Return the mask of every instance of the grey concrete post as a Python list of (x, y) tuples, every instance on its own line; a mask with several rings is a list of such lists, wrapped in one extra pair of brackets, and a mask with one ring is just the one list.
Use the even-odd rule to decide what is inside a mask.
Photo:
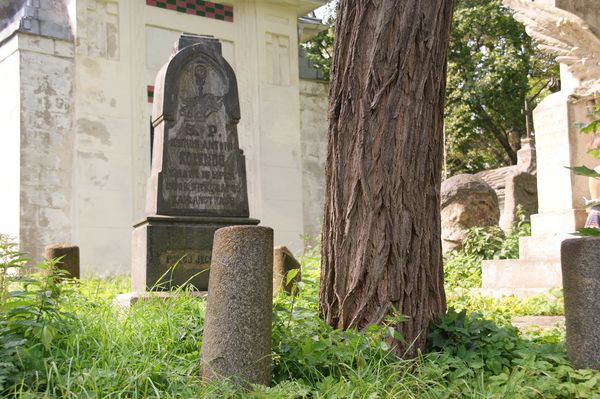
[(214, 238), (201, 357), (202, 382), (220, 378), (232, 378), (234, 382), (246, 387), (250, 383), (269, 385), (271, 378), (272, 303), (273, 230), (267, 227), (253, 226), (232, 226), (216, 230)]
[(600, 370), (600, 237), (583, 237), (563, 241), (561, 248), (561, 261), (564, 295), (566, 327), (566, 344), (568, 356), (574, 368), (591, 368)]
[(79, 247), (74, 245), (62, 244), (53, 244), (46, 247), (44, 253), (44, 257), (49, 260), (62, 257), (60, 261), (56, 265), (57, 268), (69, 272), (69, 277), (80, 279), (80, 262)]

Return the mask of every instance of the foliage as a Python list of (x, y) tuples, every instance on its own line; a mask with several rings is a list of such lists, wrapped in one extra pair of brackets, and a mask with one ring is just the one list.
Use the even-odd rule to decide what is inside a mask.
[[(205, 301), (184, 291), (174, 291), (170, 300), (139, 301), (127, 311), (114, 306), (113, 297), (127, 289), (129, 281), (123, 278), (89, 279), (76, 283), (69, 280), (60, 283), (60, 293), (48, 307), (60, 314), (60, 333), (53, 336), (50, 347), (44, 348), (41, 334), (30, 334), (17, 348), (17, 360), (25, 361), (29, 350), (38, 348), (37, 362), (27, 363), (27, 369), (17, 362), (10, 380), (5, 379), (1, 396), (15, 398), (186, 398), (190, 397), (221, 398), (471, 398), (509, 397), (514, 398), (595, 398), (600, 390), (600, 373), (589, 370), (573, 370), (566, 359), (563, 332), (559, 330), (519, 332), (507, 323), (506, 309), (496, 309), (488, 302), (485, 312), (473, 312), (482, 302), (464, 300), (460, 303), (450, 298), (450, 305), (456, 307), (434, 323), (428, 340), (432, 352), (407, 361), (398, 359), (388, 351), (387, 339), (396, 332), (386, 326), (372, 326), (361, 332), (356, 330), (341, 331), (332, 329), (318, 318), (316, 301), (319, 275), (319, 256), (313, 253), (303, 258), (302, 280), (297, 297), (277, 296), (274, 301), (273, 346), (273, 382), (270, 387), (256, 386), (249, 392), (237, 391), (228, 380), (212, 383), (202, 389), (199, 383), (199, 352), (202, 338)], [(0, 338), (6, 339), (6, 330), (1, 330)]]
[(530, 235), (530, 224), (526, 221), (522, 211), (518, 211), (517, 222), (513, 228), (505, 233), (499, 226), (481, 227), (470, 228), (460, 250), (453, 250), (445, 254), (444, 265), (446, 291), (451, 291), (457, 287), (466, 288), (481, 287), (481, 260), (496, 259), (517, 259), (519, 252), (519, 238)]
[(311, 62), (314, 67), (321, 73), (323, 80), (330, 81), (333, 52), (333, 46), (335, 34), (336, 13), (337, 5), (337, 0), (329, 0), (325, 8), (324, 24), (328, 26), (328, 28), (320, 32), (312, 38), (300, 45), (306, 56)]
[[(448, 174), (471, 173), (516, 163), (516, 152), (520, 147), (520, 139), (526, 136), (525, 117), (522, 111), (525, 99), (529, 99), (529, 110), (533, 109), (540, 99), (549, 93), (552, 85), (558, 80), (558, 65), (552, 57), (536, 49), (521, 23), (515, 20), (509, 10), (503, 6), (501, 0), (456, 0), (448, 59), (448, 71), (446, 95), (446, 161)], [(335, 19), (330, 17), (327, 22), (330, 27), (302, 46), (317, 69), (328, 79), (330, 75)]]
[[(600, 128), (600, 103), (598, 103), (591, 114), (592, 120), (588, 125), (581, 129), (582, 134), (591, 134), (596, 135), (600, 134), (598, 131)], [(578, 166), (574, 167), (567, 167), (572, 170), (574, 174), (591, 178), (600, 178), (600, 173), (596, 172), (596, 171), (585, 166)], [(600, 236), (600, 231), (595, 227), (586, 227), (577, 229), (578, 236)], [(600, 159), (600, 144), (597, 140), (593, 140), (595, 145), (588, 149), (588, 153), (596, 158)], [(596, 203), (592, 204), (596, 206)]]
[[(499, 324), (484, 318), (476, 312), (471, 313), (449, 309), (448, 313), (435, 323), (429, 338), (431, 348), (440, 352), (441, 367), (448, 367), (448, 379), (479, 380), (487, 395), (480, 397), (500, 397), (521, 398), (540, 397), (549, 398), (598, 397), (600, 386), (599, 373), (588, 370), (573, 370), (567, 361), (562, 341), (564, 337), (562, 333), (556, 330), (530, 332), (521, 336), (515, 327), (505, 324)], [(468, 392), (473, 388), (467, 384), (465, 397), (475, 397)]]
[(306, 56), (317, 70), (321, 72), (323, 80), (329, 81), (330, 79), (332, 60), (335, 23), (335, 19), (329, 17), (325, 24), (328, 25), (328, 28), (320, 32), (301, 46)]
[(18, 382), (15, 377), (20, 375), (22, 379), (33, 378), (34, 371), (39, 369), (41, 359), (49, 353), (52, 344), (59, 335), (65, 333), (64, 326), (68, 314), (58, 309), (58, 301), (61, 295), (62, 287), (58, 282), (62, 276), (61, 272), (54, 269), (55, 262), (47, 262), (37, 266), (37, 275), (22, 270), (27, 260), (10, 239), (4, 236), (0, 240), (0, 360), (0, 392), (9, 386)]
[(471, 173), (516, 163), (516, 152), (520, 147), (520, 139), (526, 136), (525, 118), (522, 112), (525, 99), (535, 97), (529, 106), (531, 110), (541, 97), (548, 92), (549, 82), (558, 77), (558, 67), (552, 58), (535, 49), (531, 39), (526, 35), (524, 26), (513, 18), (511, 12), (498, 0), (458, 0), (456, 4), (448, 60), (448, 76), (446, 96), (446, 140), (447, 166), (449, 174)]
[[(594, 110), (591, 115), (593, 119), (590, 123), (583, 128), (582, 128), (581, 132), (584, 134), (595, 134), (600, 128), (600, 103), (598, 103), (594, 108)], [(600, 157), (596, 156), (598, 158), (600, 158)]]

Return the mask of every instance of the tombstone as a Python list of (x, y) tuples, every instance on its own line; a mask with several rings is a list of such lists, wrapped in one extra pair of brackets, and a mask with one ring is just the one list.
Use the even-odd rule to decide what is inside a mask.
[(585, 223), (586, 213), (583, 197), (588, 195), (587, 178), (574, 175), (567, 167), (586, 165), (593, 167), (599, 162), (586, 152), (590, 137), (582, 134), (580, 128), (590, 122), (589, 116), (595, 93), (600, 92), (600, 65), (597, 61), (600, 53), (600, 9), (596, 0), (567, 1), (549, 0), (531, 2), (522, 0), (503, 0), (504, 4), (513, 9), (515, 18), (525, 24), (527, 33), (535, 39), (540, 47), (555, 54), (561, 65), (561, 90), (544, 98), (533, 112), (536, 145), (538, 212), (531, 216), (531, 237), (521, 237), (519, 241), (519, 260), (484, 261), (482, 267), (482, 293), (497, 296), (508, 294), (524, 297), (547, 292), (550, 288), (562, 286), (560, 253), (561, 243)]
[(522, 170), (517, 169), (507, 176), (505, 182), (505, 193), (504, 212), (502, 226), (503, 230), (510, 230), (518, 221), (517, 212), (520, 207), (526, 220), (529, 220), (531, 215), (536, 214), (538, 210), (537, 189), (537, 179), (535, 175)]
[(479, 177), (467, 174), (460, 174), (443, 181), (441, 187), (441, 212), (442, 246), (444, 251), (460, 248), (469, 228), (490, 226), (498, 224), (499, 214), (498, 200), (495, 192), (492, 187)]
[(137, 292), (149, 290), (168, 290), (175, 286), (190, 284), (199, 290), (207, 290), (214, 231), (220, 228), (232, 225), (256, 225), (260, 221), (249, 218), (244, 154), (239, 148), (237, 129), (240, 113), (236, 79), (234, 72), (221, 54), (221, 44), (214, 37), (183, 34), (175, 45), (173, 55), (159, 72), (156, 78), (152, 120), (154, 135), (151, 175), (148, 182), (146, 208), (147, 217), (134, 226), (132, 252), (132, 289)]
[(46, 247), (44, 253), (44, 259), (51, 260), (59, 258), (61, 259), (56, 263), (56, 267), (67, 272), (69, 278), (73, 278), (80, 279), (80, 260), (79, 247), (74, 245), (64, 244), (53, 244)]
[[(297, 289), (297, 285), (301, 280), (301, 263), (296, 259), (288, 248), (284, 246), (279, 246), (274, 249), (273, 258), (273, 293), (276, 294), (281, 290), (288, 295), (294, 294)], [(292, 277), (288, 283), (288, 273), (295, 269), (295, 274), (293, 278)]]

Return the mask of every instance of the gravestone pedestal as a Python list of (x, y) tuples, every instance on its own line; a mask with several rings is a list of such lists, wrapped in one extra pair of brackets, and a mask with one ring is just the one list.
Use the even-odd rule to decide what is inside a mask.
[(142, 292), (148, 290), (168, 290), (174, 287), (190, 284), (200, 291), (206, 291), (208, 287), (208, 281), (214, 233), (220, 228), (235, 225), (256, 225), (260, 221), (248, 218), (188, 217), (179, 217), (155, 215), (148, 217), (134, 226), (133, 241), (132, 289), (136, 292)]
[(244, 154), (239, 148), (237, 129), (240, 113), (236, 79), (231, 67), (222, 56), (220, 42), (212, 37), (183, 34), (175, 45), (173, 55), (160, 71), (156, 78), (152, 120), (154, 135), (151, 173), (148, 184), (146, 211), (147, 217), (134, 226), (132, 256), (132, 287), (135, 292), (169, 290), (174, 287), (191, 284), (198, 290), (207, 290), (214, 232), (218, 229), (234, 225), (256, 225), (260, 221), (249, 218)]
[(538, 213), (531, 216), (532, 237), (521, 237), (519, 244), (519, 260), (491, 260), (482, 262), (482, 287), (485, 294), (494, 296), (515, 295), (522, 297), (548, 292), (550, 288), (562, 286), (560, 255), (561, 241), (572, 237), (577, 228), (583, 227), (586, 217), (583, 196), (589, 196), (586, 177), (574, 175), (567, 167), (585, 165), (593, 165), (596, 160), (585, 152), (590, 138), (582, 133), (578, 127), (589, 122), (589, 101), (585, 99), (572, 99), (566, 93), (558, 92), (546, 97), (534, 111), (534, 122), (536, 134)]

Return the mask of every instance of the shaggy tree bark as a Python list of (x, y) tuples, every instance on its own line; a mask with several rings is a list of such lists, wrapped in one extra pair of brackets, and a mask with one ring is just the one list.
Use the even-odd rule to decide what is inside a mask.
[(395, 326), (408, 343), (394, 342), (396, 354), (412, 356), (425, 346), (428, 325), (431, 319), (446, 309), (441, 256), (439, 203), (441, 177), (443, 112), (448, 41), (454, 0), (433, 1), (429, 0), (341, 0), (339, 4), (329, 105), (329, 137), (326, 176), (326, 199), (323, 232), (320, 310), (326, 321), (336, 328), (363, 327), (382, 321), (394, 309), (410, 318)]

